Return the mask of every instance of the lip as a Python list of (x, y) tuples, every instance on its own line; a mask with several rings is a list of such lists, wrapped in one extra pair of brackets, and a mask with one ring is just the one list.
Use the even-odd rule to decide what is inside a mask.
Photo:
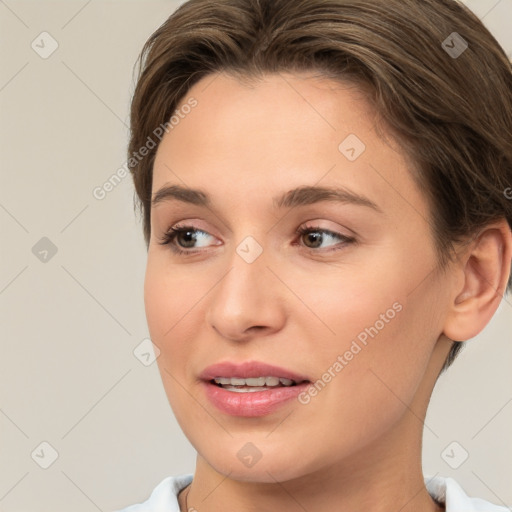
[(200, 380), (209, 381), (217, 377), (225, 377), (252, 378), (265, 376), (274, 376), (293, 380), (297, 383), (310, 379), (306, 376), (301, 375), (281, 367), (257, 361), (248, 361), (242, 363), (222, 362), (211, 365), (204, 369), (199, 376)]
[[(258, 417), (270, 414), (294, 399), (312, 383), (308, 377), (277, 366), (255, 361), (241, 363), (223, 362), (212, 365), (204, 369), (200, 376), (205, 394), (209, 401), (220, 411), (231, 416), (246, 417)], [(278, 387), (263, 391), (240, 393), (229, 391), (209, 382), (215, 377), (229, 377), (248, 378), (261, 376), (274, 376), (293, 380), (298, 383), (294, 386)]]

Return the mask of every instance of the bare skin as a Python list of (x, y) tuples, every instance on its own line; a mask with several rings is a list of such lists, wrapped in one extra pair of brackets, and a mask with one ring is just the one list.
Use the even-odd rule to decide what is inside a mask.
[[(198, 452), (195, 476), (187, 495), (188, 507), (201, 512), (299, 511), (432, 512), (442, 510), (426, 491), (421, 465), (421, 446), (423, 422), (430, 396), (453, 339), (464, 341), (481, 332), (499, 306), (510, 268), (512, 237), (504, 220), (489, 226), (458, 250), (458, 259), (441, 271), (429, 225), (430, 211), (425, 195), (411, 178), (412, 167), (396, 144), (382, 139), (376, 131), (376, 115), (357, 88), (305, 75), (268, 75), (251, 85), (221, 73), (196, 83), (181, 103), (194, 96), (198, 105), (163, 138), (156, 155), (152, 193), (172, 184), (202, 190), (212, 198), (208, 207), (175, 200), (159, 201), (151, 210), (152, 227), (145, 284), (146, 311), (151, 338), (162, 352), (157, 360), (168, 399), (183, 431)], [(264, 361), (311, 377), (313, 383), (331, 368), (331, 381), (305, 404), (293, 400), (271, 414), (252, 418), (229, 416), (207, 401), (198, 373), (216, 361)], [(272, 198), (300, 186), (338, 187), (363, 197), (377, 207), (353, 201), (323, 201), (291, 208), (275, 208)], [(333, 377), (332, 368), (339, 355), (347, 354), (357, 336), (374, 325), (378, 331)], [(250, 235), (263, 250), (250, 264), (237, 253), (237, 246)], [(196, 228), (196, 243), (180, 235), (167, 245), (159, 243), (170, 226)], [(338, 145), (353, 133), (366, 147), (352, 162)], [(247, 468), (236, 454), (249, 441), (261, 452), (261, 460)], [(316, 238), (295, 233), (298, 227), (315, 228)], [(173, 253), (172, 245), (195, 255)], [(179, 497), (181, 510), (186, 510), (184, 492)]]

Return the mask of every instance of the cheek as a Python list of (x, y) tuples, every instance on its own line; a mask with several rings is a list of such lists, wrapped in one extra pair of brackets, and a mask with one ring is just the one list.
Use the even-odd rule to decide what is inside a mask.
[[(199, 281), (194, 279), (186, 272), (169, 264), (164, 255), (155, 255), (149, 254), (146, 270), (144, 285), (144, 299), (146, 316), (149, 329), (154, 342), (159, 341), (167, 345), (187, 324), (188, 317), (194, 314), (194, 306), (204, 294), (198, 286), (193, 285)], [(183, 338), (182, 331), (179, 337)]]
[[(144, 284), (144, 300), (147, 323), (151, 339), (160, 350), (160, 354), (157, 359), (157, 363), (166, 395), (178, 421), (185, 431), (186, 421), (199, 421), (201, 418), (195, 418), (197, 411), (190, 407), (190, 396), (183, 390), (183, 385), (186, 381), (187, 362), (191, 360), (193, 347), (191, 340), (197, 330), (197, 321), (194, 328), (193, 315), (195, 311), (193, 307), (199, 300), (198, 291), (191, 286), (189, 277), (185, 279), (176, 272), (172, 272), (169, 265), (161, 258), (149, 254)], [(190, 416), (187, 420), (185, 413)]]
[[(420, 316), (417, 310), (418, 305), (395, 293), (388, 294), (383, 290), (369, 294), (351, 295), (338, 292), (332, 291), (323, 311), (336, 335), (329, 334), (319, 338), (307, 355), (314, 372), (316, 393), (304, 407), (304, 413), (319, 419), (306, 427), (313, 438), (326, 422), (337, 426), (332, 432), (332, 446), (336, 445), (341, 453), (347, 449), (347, 444), (353, 447), (366, 445), (386, 432), (406, 414), (426, 370), (432, 347), (429, 340), (422, 337), (425, 332), (416, 321)], [(364, 289), (362, 283), (359, 289)]]
[(172, 273), (171, 268), (159, 259), (149, 254), (144, 284), (144, 298), (146, 318), (150, 336), (153, 342), (160, 350), (160, 355), (157, 360), (166, 389), (173, 381), (168, 382), (170, 376), (165, 374), (167, 372), (178, 377), (178, 373), (183, 370), (183, 362), (187, 357), (188, 338), (191, 334), (184, 332), (187, 328), (192, 333), (191, 318), (194, 311), (193, 306), (199, 299), (195, 290), (176, 273)]
[(314, 331), (303, 323), (303, 331), (318, 334), (310, 336), (309, 361), (317, 379), (332, 382), (321, 392), (327, 400), (340, 404), (340, 414), (347, 402), (357, 407), (364, 407), (355, 397), (363, 398), (367, 407), (379, 409), (393, 404), (400, 408), (400, 399), (407, 403), (411, 401), (425, 371), (439, 333), (436, 329), (440, 307), (436, 302), (435, 290), (424, 287), (416, 293), (409, 293), (416, 274), (422, 274), (421, 269), (416, 269), (381, 259), (377, 264), (364, 266), (365, 273), (354, 268), (324, 277), (316, 276), (315, 282), (302, 280), (301, 296), (307, 297), (307, 304), (323, 323), (313, 319), (319, 328)]
[(145, 309), (148, 326), (153, 342), (160, 346), (166, 333), (172, 326), (172, 319), (169, 315), (169, 311), (172, 311), (176, 301), (176, 294), (169, 292), (165, 275), (161, 273), (161, 269), (155, 264), (149, 255), (148, 260), (144, 284), (144, 299)]
[[(315, 317), (308, 315), (311, 324), (312, 318), (318, 325), (317, 331), (323, 342), (315, 344), (315, 351), (324, 349), (327, 351), (348, 349), (352, 340), (359, 339), (363, 345), (370, 335), (383, 338), (385, 333), (389, 335), (400, 316), (404, 299), (403, 284), (398, 280), (393, 280), (391, 270), (379, 273), (369, 266), (347, 267), (333, 272), (332, 268), (323, 274), (315, 273), (305, 279), (304, 274), (289, 277), (294, 284), (298, 297), (305, 297), (304, 301)], [(387, 274), (387, 280), (382, 279), (382, 274)], [(301, 321), (297, 314), (295, 319)]]

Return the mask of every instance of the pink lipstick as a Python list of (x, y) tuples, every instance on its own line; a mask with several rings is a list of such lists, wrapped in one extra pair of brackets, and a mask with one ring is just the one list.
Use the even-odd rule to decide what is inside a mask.
[(222, 412), (234, 416), (251, 417), (264, 416), (273, 412), (295, 398), (308, 387), (311, 382), (308, 377), (277, 366), (255, 361), (249, 361), (242, 363), (221, 362), (210, 366), (203, 370), (199, 376), (202, 381), (206, 395), (210, 402)]

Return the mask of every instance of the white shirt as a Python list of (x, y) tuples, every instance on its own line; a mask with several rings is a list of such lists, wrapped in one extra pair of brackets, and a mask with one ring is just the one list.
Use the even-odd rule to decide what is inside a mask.
[[(501, 506), (494, 505), (482, 499), (468, 497), (456, 481), (451, 478), (437, 477), (431, 478), (425, 477), (425, 485), (430, 495), (441, 503), (445, 504), (446, 512), (511, 512), (512, 509)], [(156, 486), (148, 500), (139, 504), (135, 504), (114, 512), (180, 512), (177, 496), (179, 492), (192, 482), (193, 474), (185, 474), (174, 477), (167, 477)]]

